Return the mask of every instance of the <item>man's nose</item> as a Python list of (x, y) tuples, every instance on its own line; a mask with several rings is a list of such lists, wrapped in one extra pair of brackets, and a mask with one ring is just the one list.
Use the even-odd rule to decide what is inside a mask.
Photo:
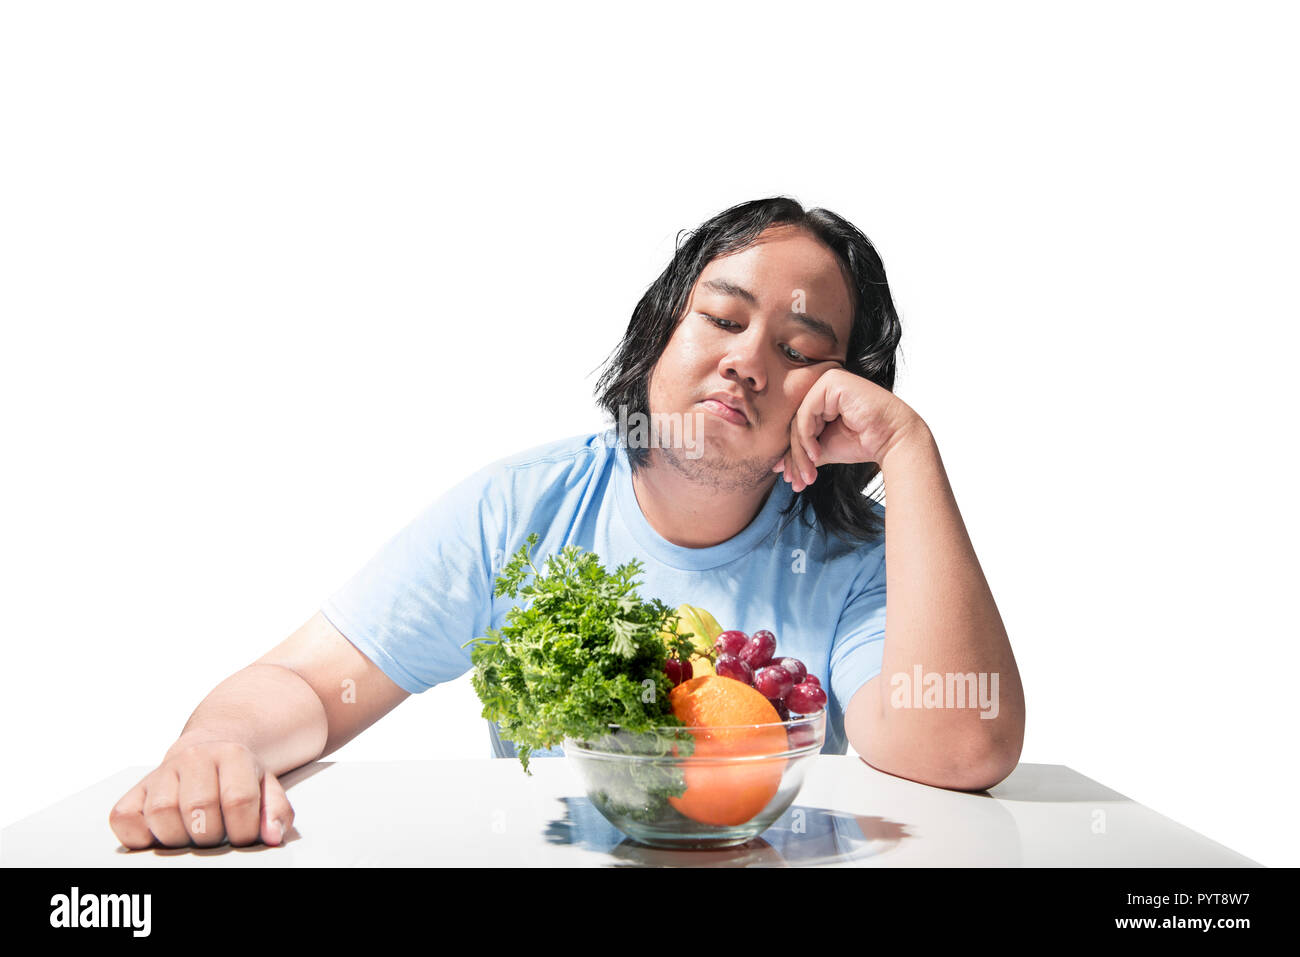
[(733, 339), (732, 347), (722, 359), (720, 365), (720, 373), (725, 378), (740, 381), (752, 391), (762, 392), (766, 384), (766, 371), (763, 365), (758, 339), (743, 334)]

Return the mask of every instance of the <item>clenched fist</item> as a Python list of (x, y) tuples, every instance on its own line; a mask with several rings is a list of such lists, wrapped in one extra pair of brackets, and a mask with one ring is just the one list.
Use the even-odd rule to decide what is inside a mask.
[(269, 845), (280, 844), (295, 815), (276, 776), (266, 771), (255, 754), (243, 745), (229, 741), (186, 744), (182, 739), (169, 750), (162, 763), (119, 800), (110, 814), (109, 824), (122, 845), (131, 849), (147, 848), (156, 843), (175, 848), (191, 845), (211, 848), (228, 840), (231, 845), (244, 846), (260, 841)]

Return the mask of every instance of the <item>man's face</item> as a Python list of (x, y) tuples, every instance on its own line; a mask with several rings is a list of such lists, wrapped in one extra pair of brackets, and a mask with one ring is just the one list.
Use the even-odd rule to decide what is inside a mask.
[[(852, 296), (836, 256), (806, 231), (786, 225), (767, 228), (750, 247), (708, 263), (694, 285), (684, 314), (652, 373), (649, 386), (650, 413), (697, 414), (699, 446), (688, 455), (682, 448), (664, 448), (661, 455), (673, 468), (696, 480), (721, 489), (754, 489), (774, 479), (771, 468), (787, 449), (793, 416), (816, 379), (845, 359), (852, 319)], [(743, 420), (707, 397), (716, 394), (743, 414)]]

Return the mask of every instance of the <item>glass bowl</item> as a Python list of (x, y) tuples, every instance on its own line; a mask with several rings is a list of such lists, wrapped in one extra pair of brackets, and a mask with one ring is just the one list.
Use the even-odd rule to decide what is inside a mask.
[(794, 803), (812, 759), (819, 753), (825, 742), (825, 710), (812, 715), (792, 715), (790, 720), (768, 724), (704, 727), (661, 727), (649, 732), (630, 733), (611, 725), (608, 733), (591, 740), (563, 739), (564, 754), (581, 773), (588, 799), (616, 828), (645, 845), (663, 848), (717, 848), (743, 844), (771, 826)]

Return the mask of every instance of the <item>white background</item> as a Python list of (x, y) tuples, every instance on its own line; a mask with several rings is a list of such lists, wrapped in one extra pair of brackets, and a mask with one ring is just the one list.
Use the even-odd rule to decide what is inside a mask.
[[(592, 374), (622, 334), (635, 302), (671, 256), (675, 234), (742, 200), (780, 194), (845, 215), (882, 253), (905, 330), (898, 393), (932, 425), (975, 547), (1009, 630), (1027, 693), (1026, 762), (1065, 764), (1266, 865), (1300, 865), (1293, 815), (1297, 674), (1294, 378), (1297, 238), (1295, 21), (1286, 6), (1258, 4), (782, 4), (520, 5), (6, 3), (0, 22), (0, 256), (4, 675), (2, 823), (11, 823), (132, 764), (155, 764), (207, 691), (287, 636), (423, 506), (467, 473), (510, 452), (599, 427)], [(334, 758), (484, 757), (488, 733), (465, 679), (411, 698)]]

